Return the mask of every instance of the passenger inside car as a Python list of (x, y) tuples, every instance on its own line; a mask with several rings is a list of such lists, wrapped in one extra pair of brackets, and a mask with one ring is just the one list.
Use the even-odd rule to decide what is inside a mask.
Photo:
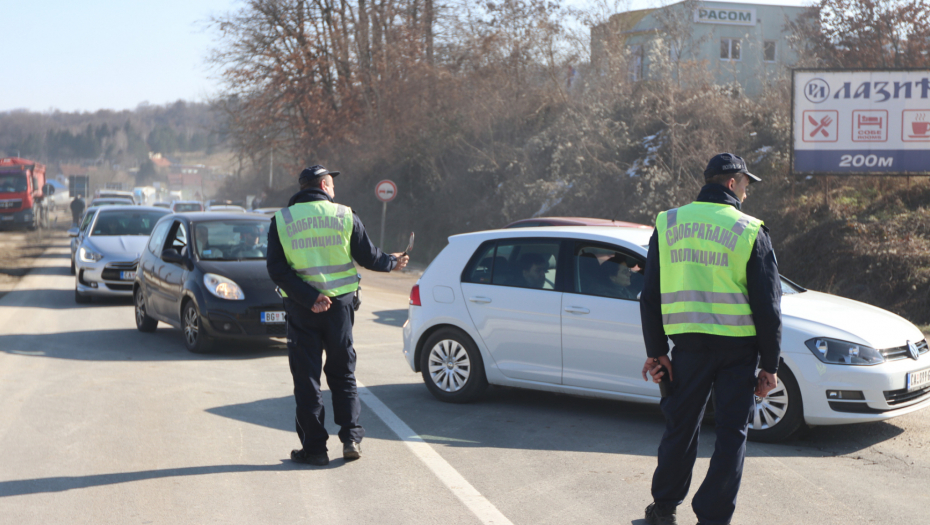
[(548, 263), (542, 255), (532, 253), (530, 254), (524, 254), (520, 257), (519, 266), (521, 272), (520, 277), (523, 282), (513, 283), (518, 286), (537, 289), (544, 289), (546, 282), (546, 274), (549, 268)]

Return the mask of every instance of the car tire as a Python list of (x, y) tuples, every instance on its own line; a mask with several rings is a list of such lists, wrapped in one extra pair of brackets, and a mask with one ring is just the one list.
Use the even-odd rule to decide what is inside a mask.
[(182, 334), (184, 338), (185, 347), (192, 353), (204, 353), (208, 352), (212, 349), (214, 340), (206, 332), (203, 324), (203, 320), (194, 302), (190, 300), (185, 303), (182, 312)]
[(422, 348), (420, 359), (421, 374), (428, 389), (440, 401), (451, 403), (465, 403), (473, 401), (481, 395), (488, 385), (482, 358), (480, 352), (472, 339), (462, 331), (452, 328), (442, 328), (429, 336)]
[(137, 328), (140, 332), (150, 333), (155, 331), (158, 324), (157, 320), (147, 315), (147, 308), (145, 304), (144, 295), (140, 286), (135, 291), (134, 296), (135, 312), (135, 316)]
[(92, 298), (89, 296), (83, 295), (75, 288), (75, 302), (78, 304), (87, 304), (92, 302)]
[(71, 261), (70, 272), (71, 275), (75, 275), (76, 273), (76, 265), (74, 260), (72, 257)]
[(790, 370), (782, 362), (777, 375), (778, 385), (764, 400), (757, 399), (751, 416), (748, 437), (751, 441), (771, 443), (785, 441), (806, 425), (804, 423), (802, 397), (797, 381)]

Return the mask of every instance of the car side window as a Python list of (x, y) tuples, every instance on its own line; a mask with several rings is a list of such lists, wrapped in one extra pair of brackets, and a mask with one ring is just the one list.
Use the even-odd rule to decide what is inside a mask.
[(469, 266), (463, 274), (463, 282), (483, 284), (490, 284), (492, 275), (492, 266), (496, 245), (494, 242), (486, 243), (479, 247)]
[(172, 248), (179, 252), (181, 252), (187, 245), (187, 236), (184, 224), (176, 220), (173, 225), (168, 234), (168, 243), (166, 244), (166, 248)]
[(560, 244), (558, 240), (508, 240), (498, 241), (493, 261), (493, 270), (491, 284), (545, 290), (554, 290), (556, 281), (556, 269)]
[(169, 227), (172, 225), (172, 221), (165, 221), (157, 226), (151, 235), (148, 245), (149, 251), (155, 255), (159, 255), (164, 244), (165, 239), (167, 235)]
[(574, 273), (572, 281), (576, 292), (581, 294), (629, 300), (638, 300), (644, 284), (643, 271), (645, 263), (642, 258), (625, 252), (617, 247), (596, 243), (576, 242), (573, 250)]
[(92, 221), (93, 217), (94, 217), (94, 213), (89, 213), (85, 215), (83, 223), (81, 226), (81, 232), (86, 231), (86, 230)]

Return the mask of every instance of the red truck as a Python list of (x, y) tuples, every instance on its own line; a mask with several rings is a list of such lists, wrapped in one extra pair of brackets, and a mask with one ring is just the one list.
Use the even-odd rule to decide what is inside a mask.
[(15, 157), (9, 158), (0, 158), (0, 228), (20, 227), (35, 229), (48, 226), (48, 211), (45, 199), (46, 193), (54, 190), (46, 186), (45, 171), (45, 165), (33, 161)]

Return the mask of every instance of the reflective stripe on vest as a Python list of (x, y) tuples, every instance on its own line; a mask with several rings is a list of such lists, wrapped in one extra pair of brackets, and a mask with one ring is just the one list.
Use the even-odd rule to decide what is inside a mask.
[(299, 203), (281, 210), (275, 214), (277, 231), (288, 263), (302, 279), (326, 296), (333, 297), (354, 292), (358, 289), (359, 276), (351, 257), (350, 241), (354, 224), (350, 208), (326, 201), (316, 201), (308, 203)]
[(667, 335), (683, 333), (704, 333), (727, 336), (752, 336), (756, 334), (748, 298), (746, 267), (762, 222), (739, 211), (730, 205), (697, 202), (659, 214), (656, 223), (659, 240), (661, 304), (664, 328)]

